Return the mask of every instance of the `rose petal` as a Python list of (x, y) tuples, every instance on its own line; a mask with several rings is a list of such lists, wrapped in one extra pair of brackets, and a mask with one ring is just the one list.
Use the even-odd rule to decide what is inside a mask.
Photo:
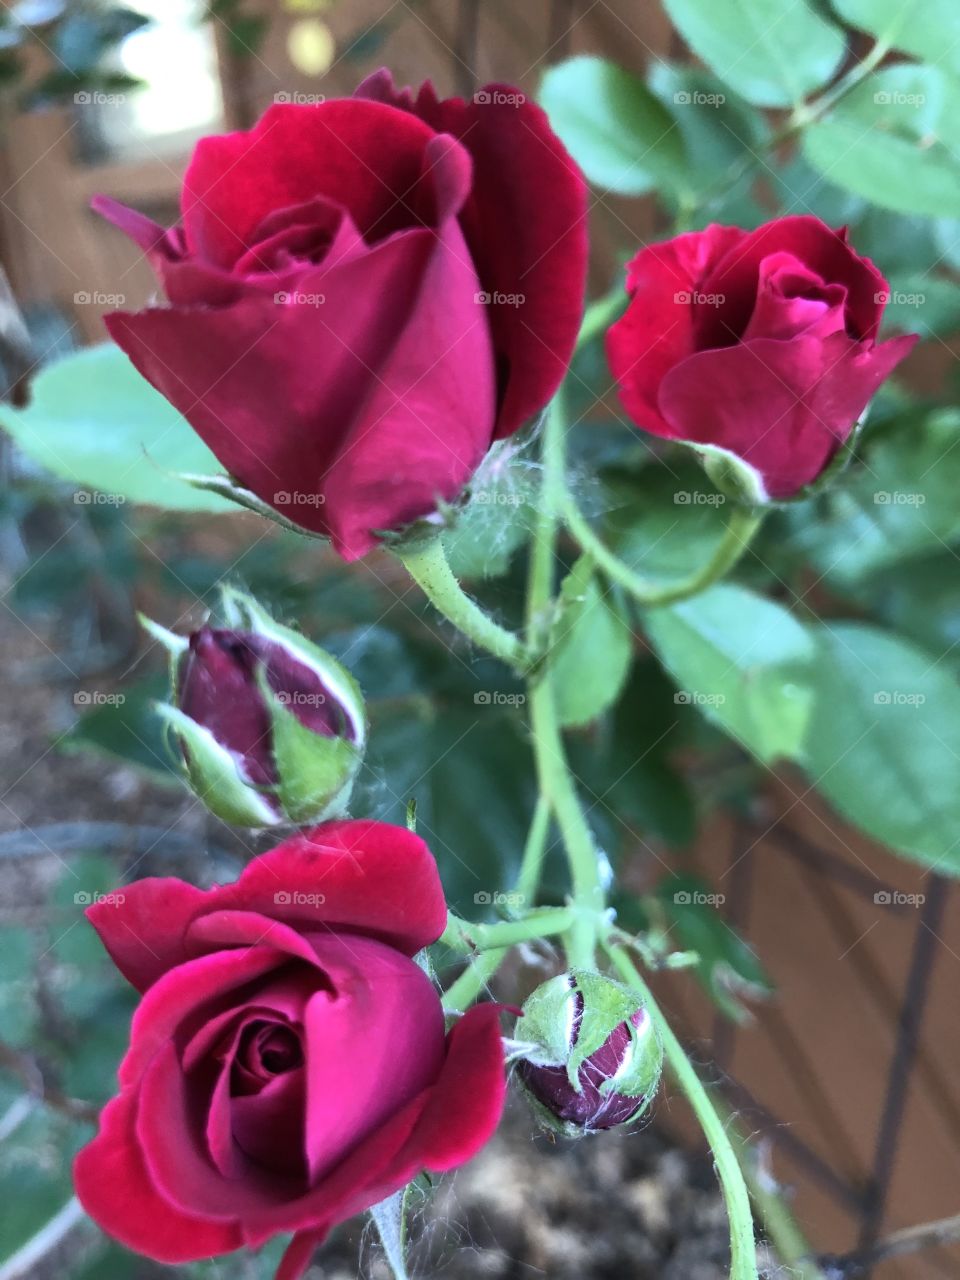
[(231, 1221), (214, 1222), (177, 1209), (157, 1191), (145, 1168), (135, 1133), (137, 1094), (132, 1089), (111, 1100), (102, 1112), (98, 1135), (78, 1153), (72, 1174), (77, 1195), (86, 1212), (112, 1237), (139, 1253), (164, 1263), (182, 1263), (226, 1253), (241, 1247), (245, 1241), (237, 1224)]
[(712, 224), (703, 231), (684, 234), (669, 241), (646, 246), (628, 265), (626, 285), (631, 301), (625, 315), (608, 330), (606, 341), (607, 358), (625, 408), (631, 419), (653, 434), (670, 437), (676, 434), (660, 412), (657, 399), (660, 384), (667, 371), (694, 351), (694, 323), (701, 280), (712, 264), (743, 240), (744, 231)]
[(371, 935), (409, 955), (436, 941), (446, 926), (446, 905), (435, 861), (423, 839), (405, 828), (369, 820), (353, 820), (326, 824), (297, 834), (247, 865), (238, 881), (207, 894), (208, 909), (256, 912), (305, 932), (336, 931), (346, 928)]
[(316, 1183), (383, 1122), (404, 1107), (437, 1078), (445, 1053), (443, 1014), (439, 996), (426, 974), (411, 960), (384, 944), (360, 937), (325, 936), (313, 939), (320, 962), (336, 993), (320, 993), (308, 1002), (305, 1017), (305, 1049), (307, 1082), (306, 1145), (311, 1183)]
[(663, 380), (658, 403), (675, 437), (722, 446), (743, 458), (760, 473), (771, 498), (791, 497), (822, 473), (883, 380), (914, 345), (915, 337), (899, 337), (872, 349), (838, 333), (824, 340), (802, 336), (788, 341), (757, 339), (723, 349), (698, 352), (674, 367)]
[(143, 992), (170, 968), (188, 958), (184, 946), (184, 934), (187, 923), (206, 901), (207, 894), (195, 887), (173, 877), (151, 877), (124, 886), (122, 892), (105, 896), (88, 908), (85, 913), (120, 972), (139, 991)]
[(118, 1077), (122, 1086), (136, 1085), (143, 1070), (157, 1052), (169, 1044), (174, 1036), (186, 1029), (190, 1034), (223, 1010), (224, 1001), (232, 999), (236, 990), (259, 979), (283, 963), (288, 956), (271, 946), (260, 946), (238, 951), (221, 951), (180, 964), (160, 977), (145, 994), (132, 1018), (129, 1049), (119, 1068)]
[(703, 292), (724, 298), (723, 305), (702, 311), (696, 344), (699, 350), (728, 345), (744, 332), (752, 311), (757, 291), (760, 265), (764, 258), (779, 251), (789, 252), (829, 284), (841, 284), (847, 288), (846, 329), (854, 339), (871, 340), (876, 338), (888, 290), (885, 279), (870, 260), (857, 255), (847, 242), (845, 230), (834, 231), (815, 216), (800, 215), (776, 219), (744, 235), (741, 241), (715, 263), (702, 282)]
[(335, 100), (319, 105), (277, 104), (270, 107), (251, 131), (204, 138), (197, 144), (183, 183), (183, 220), (190, 251), (228, 268), (255, 239), (261, 222), (275, 211), (322, 195), (347, 208), (356, 226), (368, 241), (419, 221), (414, 196), (421, 176), (424, 150), (433, 131), (412, 116), (379, 103)]
[(487, 85), (487, 100), (438, 99), (430, 82), (425, 83), (415, 101), (409, 90), (398, 90), (384, 69), (365, 80), (355, 92), (358, 98), (373, 99), (416, 114), (438, 131), (454, 135), (471, 154), (474, 168), (474, 189), (460, 219), (484, 291), (491, 296), (522, 298), (518, 305), (494, 301), (487, 307), (501, 386), (496, 438), (508, 437), (548, 402), (565, 374), (582, 317), (587, 258), (587, 190), (580, 171), (550, 127), (544, 111), (509, 86)]
[(757, 295), (750, 321), (743, 335), (743, 341), (759, 338), (789, 339), (804, 334), (809, 337), (825, 338), (836, 332), (844, 333), (847, 291), (844, 285), (827, 283), (790, 253), (779, 252), (766, 257), (760, 264)]

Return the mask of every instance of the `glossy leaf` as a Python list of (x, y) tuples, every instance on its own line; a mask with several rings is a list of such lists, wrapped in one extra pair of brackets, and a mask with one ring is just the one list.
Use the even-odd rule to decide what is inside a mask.
[(956, 785), (960, 752), (960, 688), (951, 671), (934, 656), (890, 634), (856, 623), (838, 623), (819, 629), (814, 703), (805, 740), (806, 765), (814, 783), (844, 817), (890, 847), (945, 874), (960, 874), (960, 788)]
[(172, 509), (202, 511), (236, 510), (233, 505), (214, 495), (195, 489), (178, 478), (179, 473), (217, 473), (220, 465), (185, 420), (143, 379), (120, 349), (108, 343), (79, 351), (44, 368), (33, 382), (31, 403), (23, 410), (0, 405), (0, 423), (29, 457), (56, 475), (79, 486), (73, 498), (78, 505), (136, 502)]
[(745, 99), (759, 106), (780, 107), (793, 105), (830, 80), (842, 62), (846, 45), (840, 30), (820, 16), (813, 5), (797, 0), (785, 5), (778, 0), (665, 0), (665, 9), (690, 47), (719, 77)]
[(832, 181), (884, 207), (898, 211), (947, 218), (960, 218), (960, 161), (954, 141), (955, 122), (960, 114), (960, 83), (940, 67), (902, 64), (886, 68), (869, 77), (839, 101), (830, 113), (804, 131), (803, 154), (812, 165)]
[(623, 195), (638, 196), (652, 189), (659, 180), (676, 187), (684, 186), (686, 162), (682, 134), (673, 116), (638, 77), (613, 63), (600, 58), (581, 56), (565, 61), (545, 72), (539, 96), (553, 126), (591, 183)]

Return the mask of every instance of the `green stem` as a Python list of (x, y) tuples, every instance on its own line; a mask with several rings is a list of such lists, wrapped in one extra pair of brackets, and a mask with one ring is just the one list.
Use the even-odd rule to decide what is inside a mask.
[(779, 1191), (767, 1185), (766, 1180), (756, 1169), (748, 1139), (732, 1113), (721, 1104), (718, 1109), (734, 1142), (748, 1191), (764, 1233), (772, 1244), (780, 1262), (793, 1280), (825, 1280), (824, 1273), (816, 1262), (814, 1252)]
[(618, 280), (609, 292), (587, 306), (577, 338), (575, 351), (579, 351), (602, 333), (604, 333), (626, 308), (629, 299), (623, 281), (618, 274)]
[(624, 949), (615, 945), (605, 944), (611, 961), (631, 988), (641, 995), (662, 1039), (667, 1065), (692, 1108), (710, 1146), (724, 1197), (730, 1228), (731, 1254), (730, 1280), (757, 1280), (757, 1259), (749, 1194), (738, 1157), (723, 1121), (645, 981)]
[(686, 578), (677, 582), (658, 584), (644, 578), (628, 566), (606, 546), (590, 525), (570, 494), (566, 492), (563, 507), (564, 521), (575, 539), (607, 577), (621, 586), (641, 604), (649, 607), (666, 605), (687, 599), (699, 593), (726, 575), (738, 562), (761, 526), (766, 513), (763, 509), (735, 506), (731, 509), (724, 534), (710, 559)]
[[(574, 903), (580, 909), (567, 935), (566, 950), (572, 966), (594, 968), (597, 922), (605, 901), (597, 850), (573, 783), (557, 714), (550, 668), (531, 680), (529, 698), (532, 731), (540, 793), (557, 819), (570, 867)], [(543, 439), (543, 483), (535, 528), (528, 602), (528, 617), (535, 622), (549, 610), (558, 526), (558, 495), (562, 490), (564, 467), (564, 397), (559, 392), (546, 416)]]
[(466, 922), (450, 913), (448, 923), (440, 941), (453, 949), (468, 952), (503, 949), (516, 944), (565, 933), (574, 925), (577, 913), (573, 908), (544, 908), (520, 919), (487, 924)]
[(871, 73), (889, 53), (891, 46), (888, 41), (879, 41), (862, 60), (853, 67), (830, 89), (808, 104), (801, 103), (793, 109), (783, 126), (770, 136), (760, 152), (749, 151), (730, 167), (725, 174), (712, 186), (700, 193), (698, 204), (701, 209), (708, 209), (718, 203), (742, 177), (764, 161), (764, 157), (794, 138), (810, 125), (817, 122)]
[(493, 978), (506, 956), (508, 948), (481, 952), (442, 996), (443, 1009), (450, 1013), (461, 1012), (472, 1005)]
[(524, 848), (521, 864), (516, 884), (516, 891), (520, 898), (522, 907), (533, 907), (539, 889), (550, 826), (551, 812), (549, 803), (544, 796), (539, 796), (536, 805)]
[(529, 667), (529, 655), (521, 638), (498, 624), (464, 592), (450, 568), (444, 549), (442, 537), (437, 535), (395, 550), (397, 556), (437, 610), (465, 636), (518, 672), (522, 673)]

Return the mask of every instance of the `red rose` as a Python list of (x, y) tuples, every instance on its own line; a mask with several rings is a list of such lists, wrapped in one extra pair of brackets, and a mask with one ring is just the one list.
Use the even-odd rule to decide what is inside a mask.
[(144, 996), (132, 1022), (130, 1048), (119, 1069), (120, 1093), (104, 1109), (99, 1134), (76, 1158), (76, 1192), (91, 1217), (126, 1246), (162, 1262), (184, 1262), (260, 1244), (278, 1232), (294, 1232), (277, 1280), (295, 1280), (332, 1226), (389, 1196), (425, 1168), (444, 1171), (465, 1162), (488, 1140), (498, 1122), (506, 1089), (497, 1006), (476, 1006), (446, 1036), (440, 997), (411, 955), (439, 938), (447, 913), (435, 864), (424, 842), (406, 829), (365, 820), (330, 824), (296, 836), (248, 865), (237, 882), (204, 892), (176, 878), (142, 879), (86, 912), (119, 969)]
[(818, 477), (833, 458), (882, 381), (913, 347), (916, 335), (898, 337), (877, 345), (877, 335), (888, 292), (887, 282), (870, 261), (857, 255), (847, 241), (846, 230), (834, 231), (813, 216), (793, 216), (770, 222), (751, 232), (716, 225), (643, 249), (628, 266), (629, 309), (607, 334), (608, 359), (627, 412), (637, 424), (656, 435), (717, 447), (735, 454), (755, 470), (759, 497), (788, 498)]
[(94, 205), (148, 252), (171, 305), (107, 317), (110, 334), (142, 373), (188, 420), (237, 482), (303, 528), (330, 537), (342, 557), (353, 559), (371, 550), (378, 534), (430, 514), (461, 491), (494, 440), (511, 435), (547, 403), (565, 373), (581, 319), (586, 267), (586, 195), (582, 178), (540, 109), (514, 91), (493, 87), (469, 101), (439, 100), (428, 82), (415, 98), (382, 71), (364, 81), (354, 97), (314, 105), (274, 104), (254, 129), (200, 141), (184, 179), (181, 226), (166, 232), (146, 217), (102, 197)]

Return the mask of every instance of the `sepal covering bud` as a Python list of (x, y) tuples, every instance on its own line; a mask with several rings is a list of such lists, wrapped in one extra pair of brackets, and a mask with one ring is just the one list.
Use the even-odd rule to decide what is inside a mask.
[(217, 817), (237, 825), (257, 827), (320, 822), (344, 814), (364, 750), (367, 728), (363, 697), (353, 677), (333, 657), (294, 630), (277, 623), (255, 600), (232, 589), (224, 592), (225, 627), (205, 625), (187, 637), (177, 636), (146, 619), (145, 628), (170, 651), (173, 701), (158, 708), (178, 741), (191, 788)]
[(538, 987), (525, 1003), (514, 1035), (527, 1046), (515, 1070), (540, 1122), (549, 1129), (575, 1137), (585, 1132), (612, 1128), (638, 1119), (657, 1090), (664, 1052), (655, 1025), (640, 998), (614, 979), (596, 972), (575, 971), (561, 974)]

